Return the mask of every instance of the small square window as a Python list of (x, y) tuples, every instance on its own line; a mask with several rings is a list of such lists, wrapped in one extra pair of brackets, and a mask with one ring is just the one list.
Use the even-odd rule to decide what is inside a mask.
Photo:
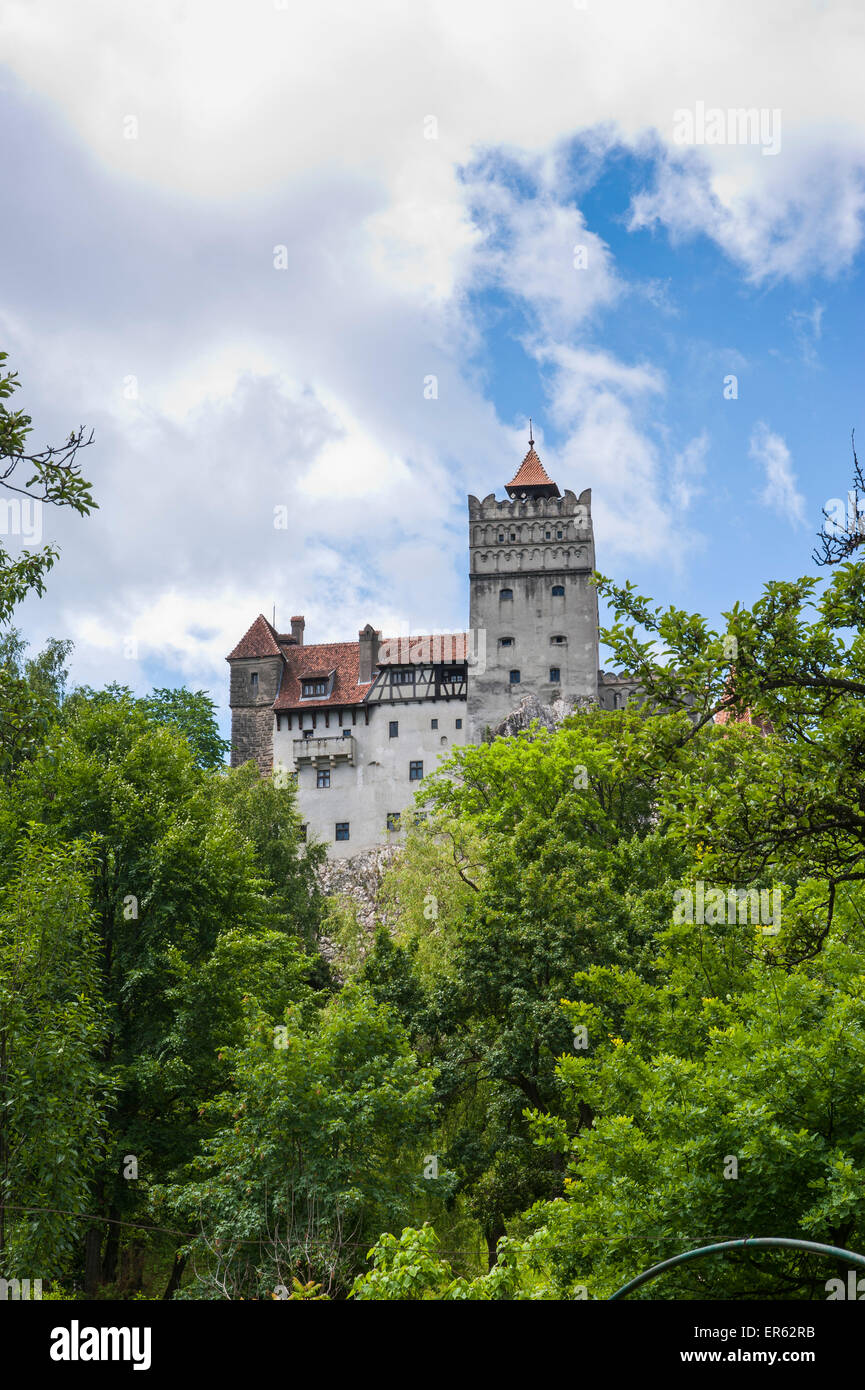
[(309, 729), (303, 731), (303, 735), (304, 739), (312, 739), (314, 730)]
[(335, 839), (338, 841), (348, 841), (350, 837), (349, 830), (349, 824), (347, 821), (342, 823), (335, 823)]
[(352, 733), (351, 728), (345, 728), (342, 732), (342, 737), (347, 738), (351, 737)]
[(438, 719), (434, 717), (431, 721), (431, 729), (438, 729)]
[(505, 601), (513, 600), (513, 590), (510, 588), (504, 588), (500, 590), (500, 600)]
[(386, 827), (388, 831), (399, 831), (401, 824), (401, 816), (399, 812), (389, 812), (386, 817)]
[(564, 586), (560, 584), (552, 585), (552, 596), (557, 596), (564, 597), (565, 591)]
[(509, 680), (511, 684), (520, 683), (520, 671), (515, 669), (510, 671), (509, 676)]
[(317, 780), (316, 784), (318, 788), (330, 788), (331, 782), (331, 773), (329, 768), (318, 768), (316, 774)]
[(458, 730), (462, 728), (462, 722), (463, 722), (461, 718), (457, 718), (455, 721), (455, 726)]
[(551, 666), (549, 676), (550, 682), (554, 684), (559, 684), (561, 680), (560, 672), (560, 668)]
[(421, 780), (423, 777), (423, 760), (412, 760), (410, 763), (410, 772), (409, 774), (410, 780)]
[(389, 721), (389, 737), (394, 738), (398, 737), (398, 721)]
[(500, 645), (503, 647), (513, 647), (513, 637), (505, 637), (500, 639)]

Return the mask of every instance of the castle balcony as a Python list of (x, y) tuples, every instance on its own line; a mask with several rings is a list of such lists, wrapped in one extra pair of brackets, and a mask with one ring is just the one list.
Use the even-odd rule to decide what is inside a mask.
[(323, 766), (332, 766), (338, 763), (355, 764), (356, 742), (354, 736), (319, 737), (293, 739), (293, 759), (295, 768), (308, 765)]

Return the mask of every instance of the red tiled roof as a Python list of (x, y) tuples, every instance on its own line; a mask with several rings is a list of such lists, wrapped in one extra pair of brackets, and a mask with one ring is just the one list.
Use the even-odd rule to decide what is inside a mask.
[(557, 486), (548, 475), (542, 463), (533, 446), (530, 447), (515, 476), (506, 486), (507, 490), (513, 487)]
[(379, 665), (397, 665), (428, 662), (457, 663), (467, 660), (469, 634), (461, 632), (445, 634), (423, 635), (386, 639), (379, 644), (378, 661)]
[[(361, 703), (373, 683), (358, 684), (359, 668), (359, 643), (355, 642), (317, 644), (306, 646), (290, 645), (283, 648), (282, 652), (286, 665), (280, 690), (274, 703), (274, 710), (286, 710), (296, 708), (323, 708)], [(325, 698), (301, 700), (301, 681), (335, 671), (332, 694)]]
[[(363, 701), (374, 682), (359, 684), (359, 642), (348, 642), (303, 646), (284, 646), (282, 652), (286, 665), (280, 690), (274, 705), (276, 711), (293, 709), (320, 708), (358, 704)], [(458, 633), (433, 636), (416, 636), (388, 639), (380, 641), (377, 665), (409, 664), (430, 661), (449, 663), (467, 660), (468, 633)], [(327, 697), (301, 699), (302, 680), (331, 674), (335, 672), (332, 693)]]
[(244, 658), (260, 658), (282, 655), (277, 639), (277, 635), (271, 625), (262, 614), (259, 614), (244, 636), (226, 659), (230, 660)]

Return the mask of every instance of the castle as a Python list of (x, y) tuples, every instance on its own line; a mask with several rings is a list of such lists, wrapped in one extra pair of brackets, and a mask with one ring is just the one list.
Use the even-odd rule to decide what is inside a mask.
[(508, 500), (468, 497), (470, 608), (468, 632), (386, 639), (369, 623), (354, 642), (306, 644), (304, 617), (292, 617), (290, 633), (280, 633), (260, 614), (229, 656), (233, 767), (253, 759), (263, 774), (296, 777), (298, 804), (308, 837), (325, 842), (332, 857), (346, 857), (399, 837), (419, 783), (455, 745), (479, 742), (530, 693), (545, 703), (591, 701), (612, 709), (627, 698), (628, 682), (598, 670), (598, 614), (596, 590), (589, 584), (595, 562), (590, 490), (562, 493), (547, 474), (530, 438), (528, 452), (506, 490)]

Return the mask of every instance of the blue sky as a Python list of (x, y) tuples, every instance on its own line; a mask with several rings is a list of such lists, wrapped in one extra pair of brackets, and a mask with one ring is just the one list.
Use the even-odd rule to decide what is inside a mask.
[[(592, 488), (598, 567), (656, 598), (715, 616), (736, 600), (752, 602), (765, 581), (808, 573), (822, 506), (848, 488), (851, 429), (860, 424), (865, 127), (860, 69), (865, 13), (853, 0), (642, 2), (553, 0), (538, 13), (510, 0), (409, 7), (396, 0), (240, 3), (229, 0), (156, 0), (145, 8), (99, 0), (7, 0), (0, 15), (0, 177), (7, 192), (0, 236), (0, 343), (10, 353), (40, 445), (85, 422), (97, 435), (85, 461), (101, 510), (88, 520), (46, 513), (44, 537), (63, 549), (44, 600), (25, 603), (17, 621), (36, 645), (52, 634), (75, 640), (74, 680), (208, 687), (226, 712), (226, 654), (258, 613), (305, 614), (307, 641), (351, 639), (368, 620), (391, 633), (461, 628), (467, 621), (466, 493), (500, 492), (526, 452), (528, 415), (542, 459), (561, 487)], [(777, 113), (777, 149), (740, 140), (731, 121), (716, 144), (680, 144), (676, 114), (699, 108)], [(727, 375), (737, 377), (737, 398), (723, 398)]]

